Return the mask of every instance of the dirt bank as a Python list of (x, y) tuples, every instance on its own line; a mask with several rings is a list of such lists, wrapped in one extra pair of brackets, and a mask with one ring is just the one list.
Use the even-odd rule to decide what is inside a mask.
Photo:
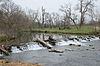
[(26, 63), (16, 62), (9, 62), (5, 60), (0, 60), (0, 66), (43, 66), (39, 64), (37, 64)]

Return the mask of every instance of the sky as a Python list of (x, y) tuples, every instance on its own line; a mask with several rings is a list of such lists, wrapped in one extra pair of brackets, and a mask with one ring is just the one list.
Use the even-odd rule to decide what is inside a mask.
[(59, 12), (59, 10), (60, 6), (65, 4), (70, 2), (69, 1), (71, 1), (71, 3), (75, 3), (73, 4), (77, 3), (75, 1), (77, 0), (13, 0), (16, 4), (20, 5), (22, 8), (27, 9), (37, 10), (41, 10), (42, 5), (46, 10), (48, 12)]
[[(47, 10), (45, 11), (52, 13), (52, 12), (56, 12), (59, 13), (60, 12), (59, 9), (61, 6), (62, 5), (67, 4), (65, 3), (70, 3), (74, 8), (77, 2), (77, 0), (13, 0), (16, 4), (20, 5), (23, 9), (27, 9), (38, 10), (40, 11), (42, 6)], [(99, 7), (97, 7), (100, 11), (100, 7), (99, 3), (100, 5), (100, 0), (98, 0), (97, 5)]]

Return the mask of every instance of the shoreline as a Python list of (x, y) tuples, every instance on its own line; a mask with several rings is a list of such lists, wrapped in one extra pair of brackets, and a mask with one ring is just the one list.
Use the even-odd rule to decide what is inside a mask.
[(4, 60), (0, 60), (0, 66), (44, 66), (42, 65), (37, 63), (33, 64), (31, 63), (27, 63), (23, 62), (25, 63), (21, 62), (11, 62)]
[(23, 32), (28, 32), (41, 33), (48, 33), (61, 34), (67, 34), (80, 35), (98, 35), (100, 33), (96, 32), (97, 33), (93, 32), (88, 33), (82, 32), (84, 33), (80, 32), (69, 32), (57, 31), (53, 31), (41, 30), (33, 30), (29, 31), (25, 31)]

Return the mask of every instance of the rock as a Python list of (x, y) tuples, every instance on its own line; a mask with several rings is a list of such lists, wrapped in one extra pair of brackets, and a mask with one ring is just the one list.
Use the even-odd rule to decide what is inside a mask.
[(69, 46), (75, 46), (75, 44), (69, 44)]
[(80, 47), (81, 45), (69, 44), (69, 46), (75, 46)]
[(75, 46), (80, 47), (82, 45), (77, 45)]
[(94, 45), (90, 45), (88, 46), (92, 46)]
[(88, 50), (90, 49), (85, 49)]
[(21, 46), (16, 46), (19, 50), (24, 51), (19, 47)]
[(75, 40), (79, 41), (78, 37), (77, 39), (76, 37)]
[(51, 41), (57, 41), (51, 36), (49, 36), (48, 40)]
[(50, 42), (48, 43), (54, 46), (57, 44), (55, 44), (56, 42), (56, 38), (55, 40), (52, 36), (48, 36), (50, 37), (46, 40), (43, 41), (48, 42)]
[(74, 40), (74, 38), (67, 38), (70, 40)]
[(62, 54), (59, 54), (59, 56), (62, 56)]
[(95, 47), (94, 47), (90, 49), (95, 49)]

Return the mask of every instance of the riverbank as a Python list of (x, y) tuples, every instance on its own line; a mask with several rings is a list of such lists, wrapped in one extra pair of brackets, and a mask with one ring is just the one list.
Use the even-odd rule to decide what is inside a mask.
[(0, 66), (43, 66), (39, 64), (26, 63), (18, 62), (11, 62), (4, 60), (0, 60)]
[(97, 30), (97, 31), (92, 27), (94, 26), (82, 26), (81, 28), (77, 29), (74, 27), (73, 27), (70, 29), (66, 29), (52, 28), (34, 28), (31, 30), (32, 32), (45, 33), (55, 33), (66, 34), (70, 34), (83, 35), (95, 35), (99, 33), (100, 33), (100, 30)]
[[(98, 31), (99, 27), (97, 27), (97, 32), (93, 26), (82, 26), (81, 28), (77, 29), (73, 26), (74, 27), (69, 28), (71, 29), (66, 29), (52, 28), (34, 28), (30, 30), (28, 29), (21, 30), (21, 32), (26, 32), (39, 33), (48, 33), (61, 34), (68, 34), (81, 35), (98, 35), (99, 37), (100, 31), (99, 29)], [(11, 41), (9, 40), (13, 40), (16, 38), (14, 37), (10, 35), (11, 36), (4, 34), (0, 34), (0, 44), (2, 42)]]

